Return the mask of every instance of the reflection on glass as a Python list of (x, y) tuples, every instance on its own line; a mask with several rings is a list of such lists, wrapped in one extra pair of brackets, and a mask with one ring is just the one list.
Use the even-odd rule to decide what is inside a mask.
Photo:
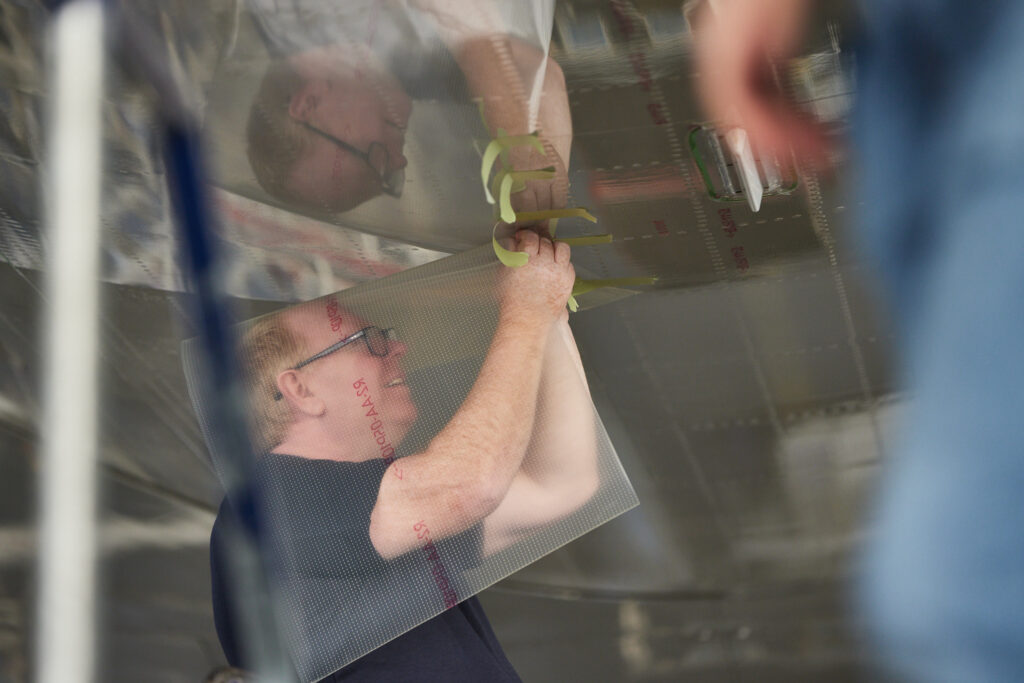
[(315, 210), (335, 212), (350, 209), (384, 192), (398, 197), (401, 191), (401, 174), (408, 162), (403, 151), (412, 101), (397, 80), (371, 52), (353, 47), (333, 46), (294, 55), (272, 64), (265, 74), (251, 108), (247, 128), (247, 153), (255, 176), (265, 190), (277, 199)]
[[(546, 147), (544, 154), (526, 147), (503, 155), (502, 165), (521, 171), (555, 166), (556, 180), (532, 181), (517, 190), (516, 205), (521, 211), (564, 207), (572, 127), (562, 70), (547, 55), (548, 33), (532, 14), (490, 3), (461, 0), (424, 0), (407, 6), (354, 3), (332, 10), (313, 2), (292, 18), (300, 22), (278, 21), (266, 2), (250, 0), (251, 8), (274, 56), (263, 75), (249, 109), (245, 133), (247, 156), (257, 182), (270, 196), (296, 209), (323, 214), (348, 211), (380, 195), (402, 196), (406, 172), (433, 186), (436, 177), (467, 170), (449, 166), (448, 154), (437, 154), (433, 139), (417, 146), (434, 151), (429, 158), (410, 160), (406, 144), (414, 101), (452, 103), (469, 110), (483, 123), (484, 133), (463, 126), (449, 143), (471, 151), (476, 139), (540, 131)], [(540, 2), (537, 16), (544, 17), (551, 8)], [(419, 135), (438, 136), (439, 131), (423, 129)], [(464, 172), (466, 185), (476, 176)]]

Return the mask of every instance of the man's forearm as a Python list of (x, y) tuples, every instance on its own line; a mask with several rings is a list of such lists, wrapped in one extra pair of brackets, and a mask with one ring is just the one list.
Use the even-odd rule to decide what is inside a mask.
[(528, 89), (524, 81), (523, 72), (514, 57), (511, 37), (504, 18), (494, 2), (486, 0), (413, 0), (421, 10), (433, 16), (439, 34), (462, 71), (472, 96), (483, 99), (487, 115), (487, 124), (493, 136), (500, 126), (509, 134), (528, 133)]
[(501, 165), (508, 170), (529, 170), (553, 167), (556, 173), (552, 180), (527, 180), (525, 190), (512, 195), (512, 206), (516, 213), (562, 208), (567, 204), (569, 155), (572, 141), (572, 127), (563, 74), (559, 66), (536, 47), (511, 36), (491, 35), (473, 39), (459, 48), (458, 59), (473, 95), (481, 100), (486, 124), (490, 135), (518, 135), (539, 131), (543, 152), (526, 145), (512, 147)]
[(447, 426), (436, 436), (427, 449), (427, 455), (444, 459), (449, 476), (463, 484), (463, 490), (473, 491), (477, 497), (480, 516), (488, 514), (500, 501), (520, 466), (532, 432), (546, 338), (545, 324), (525, 318), (507, 317), (501, 320), (477, 379), (466, 399)]
[(554, 491), (564, 491), (566, 499), (589, 496), (598, 485), (596, 426), (591, 399), (583, 370), (568, 321), (563, 319), (553, 327), (548, 336), (537, 403), (540, 414), (536, 419), (534, 432), (527, 456), (522, 465), (523, 472), (544, 488)]
[(529, 99), (532, 89), (524, 78), (524, 71), (531, 75), (542, 65), (539, 61), (531, 70), (516, 62), (512, 44), (515, 39), (502, 34), (492, 34), (472, 38), (459, 46), (455, 52), (456, 60), (462, 70), (471, 94), (482, 101), (487, 126), (491, 135), (497, 135), (500, 128), (510, 135), (529, 133), (535, 123), (529, 120)]

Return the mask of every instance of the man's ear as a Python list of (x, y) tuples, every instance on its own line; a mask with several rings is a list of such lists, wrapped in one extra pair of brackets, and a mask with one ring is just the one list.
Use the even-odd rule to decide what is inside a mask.
[(325, 83), (321, 80), (306, 80), (293, 94), (289, 102), (288, 112), (290, 117), (299, 121), (309, 122), (313, 112), (318, 106), (325, 90)]
[(325, 402), (314, 394), (307, 384), (302, 381), (302, 377), (299, 371), (292, 369), (281, 372), (277, 377), (277, 387), (282, 396), (282, 400), (288, 401), (295, 409), (310, 417), (320, 417), (326, 412)]

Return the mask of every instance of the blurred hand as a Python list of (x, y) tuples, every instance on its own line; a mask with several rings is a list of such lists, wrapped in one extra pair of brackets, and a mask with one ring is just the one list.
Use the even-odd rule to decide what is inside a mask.
[(575, 280), (575, 272), (570, 260), (570, 247), (564, 243), (554, 243), (548, 238), (531, 229), (523, 229), (516, 232), (514, 250), (528, 254), (530, 260), (523, 267), (503, 268), (499, 282), (499, 297), (502, 319), (541, 325), (548, 325), (562, 318)]
[[(548, 145), (548, 156), (541, 155), (534, 149), (524, 146), (510, 150), (510, 159), (512, 168), (518, 170), (531, 170), (554, 166), (556, 175), (550, 180), (527, 180), (525, 190), (511, 194), (510, 201), (513, 209), (516, 213), (565, 208), (567, 204), (569, 180), (564, 162)], [(516, 224), (523, 227), (532, 223), (522, 222)]]
[(783, 95), (776, 82), (776, 65), (784, 73), (784, 61), (795, 56), (801, 44), (809, 12), (810, 0), (709, 0), (699, 8), (695, 23), (695, 46), (699, 74), (699, 94), (710, 117), (721, 124), (744, 127), (755, 148), (773, 153), (778, 158), (786, 158), (790, 149), (801, 159), (821, 168), (828, 165), (829, 145), (823, 131), (811, 118)]

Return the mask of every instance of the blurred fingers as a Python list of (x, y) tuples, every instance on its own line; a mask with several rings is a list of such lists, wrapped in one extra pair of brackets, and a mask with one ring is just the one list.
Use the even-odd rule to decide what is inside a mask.
[(546, 260), (555, 261), (554, 245), (550, 239), (541, 237), (539, 239), (538, 254)]
[(515, 236), (518, 249), (518, 251), (524, 252), (528, 254), (534, 255), (538, 254), (540, 239), (539, 235), (535, 231), (527, 229), (518, 230)]
[(563, 242), (556, 242), (554, 246), (554, 258), (556, 263), (561, 264), (566, 264), (570, 262), (571, 252), (569, 245)]

